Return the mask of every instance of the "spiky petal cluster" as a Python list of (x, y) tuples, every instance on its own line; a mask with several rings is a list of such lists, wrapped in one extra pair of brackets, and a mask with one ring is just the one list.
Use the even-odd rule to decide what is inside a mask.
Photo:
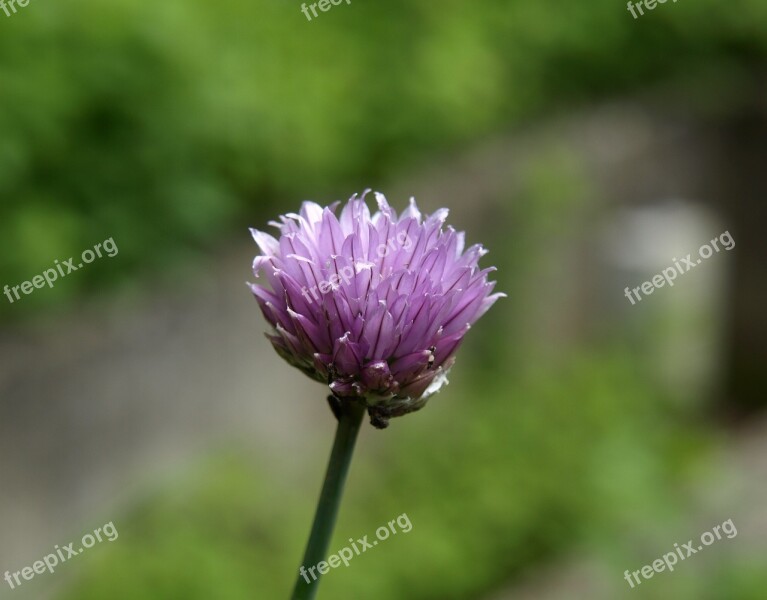
[(360, 199), (354, 195), (343, 208), (339, 217), (334, 214), (339, 203), (323, 208), (314, 202), (304, 202), (299, 214), (282, 215), (280, 223), (270, 222), (280, 230), (279, 239), (257, 230), (250, 230), (262, 253), (253, 262), (254, 275), (264, 274), (269, 286), (250, 284), (265, 317), (275, 330), (268, 336), (279, 355), (311, 377), (328, 384), (335, 398), (363, 400), (375, 426), (385, 427), (389, 419), (422, 408), (427, 398), (441, 387), (455, 359), (455, 354), (467, 330), (502, 294), (491, 294), (494, 284), (486, 279), (492, 267), (480, 271), (477, 261), (487, 252), (478, 244), (464, 251), (464, 234), (443, 226), (449, 210), (441, 209), (429, 216), (422, 216), (413, 200), (399, 217), (380, 193), (375, 194), (379, 210), (371, 216), (364, 193)]

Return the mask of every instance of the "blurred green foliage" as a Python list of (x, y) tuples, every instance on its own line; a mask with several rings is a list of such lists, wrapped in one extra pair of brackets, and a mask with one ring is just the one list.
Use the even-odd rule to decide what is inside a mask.
[(762, 0), (744, 0), (728, 4), (707, 0), (663, 6), (637, 21), (620, 5), (608, 0), (580, 3), (490, 0), (480, 3), (393, 0), (384, 4), (357, 2), (307, 22), (296, 3), (271, 0), (171, 1), (147, 5), (136, 0), (37, 2), (0, 22), (0, 234), (6, 249), (0, 256), (0, 282), (15, 285), (111, 235), (120, 247), (120, 260), (93, 267), (14, 306), (14, 314), (74, 295), (80, 288), (147, 272), (215, 242), (236, 223), (241, 237), (243, 217), (260, 222), (278, 199), (330, 198), (384, 183), (397, 170), (411, 169), (430, 156), (551, 110), (565, 110), (590, 99), (673, 77), (690, 84), (701, 102), (757, 70), (767, 54), (767, 7)]

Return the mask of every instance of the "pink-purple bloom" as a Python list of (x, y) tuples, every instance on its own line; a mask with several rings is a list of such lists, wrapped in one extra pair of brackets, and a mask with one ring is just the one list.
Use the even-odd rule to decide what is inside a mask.
[(342, 401), (357, 399), (365, 403), (374, 425), (385, 428), (389, 418), (417, 410), (443, 385), (465, 333), (503, 294), (492, 293), (495, 283), (486, 279), (494, 267), (479, 270), (478, 261), (487, 251), (479, 244), (464, 250), (464, 233), (443, 226), (449, 210), (443, 208), (428, 216), (420, 214), (414, 199), (399, 217), (380, 193), (375, 194), (379, 210), (371, 216), (363, 193), (361, 199), (354, 194), (336, 217), (338, 202), (324, 208), (313, 202), (304, 202), (299, 214), (290, 213), (271, 223), (280, 230), (278, 239), (255, 229), (251, 232), (262, 253), (254, 259), (253, 270), (257, 278), (263, 273), (269, 285), (250, 284), (252, 290), (273, 331), (268, 336), (279, 355), (311, 377), (328, 385), (334, 397)]

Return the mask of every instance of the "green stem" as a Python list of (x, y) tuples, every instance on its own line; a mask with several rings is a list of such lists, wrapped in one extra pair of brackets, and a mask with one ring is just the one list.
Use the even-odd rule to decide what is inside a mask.
[(300, 572), (291, 600), (311, 600), (315, 598), (321, 577), (315, 568), (316, 580), (307, 571), (326, 559), (339, 508), (345, 482), (351, 461), (357, 437), (365, 411), (364, 406), (356, 402), (346, 402), (341, 410), (331, 455), (308, 543), (301, 568), (306, 571)]

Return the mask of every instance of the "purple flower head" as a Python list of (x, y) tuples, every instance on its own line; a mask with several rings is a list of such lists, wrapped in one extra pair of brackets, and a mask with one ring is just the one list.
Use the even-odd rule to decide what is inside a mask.
[(413, 200), (399, 217), (380, 193), (375, 194), (379, 210), (371, 216), (363, 193), (362, 198), (353, 195), (336, 217), (337, 202), (325, 209), (313, 202), (304, 202), (299, 214), (291, 213), (281, 217), (281, 223), (270, 222), (281, 231), (278, 239), (255, 229), (250, 230), (262, 253), (254, 259), (253, 270), (257, 278), (263, 273), (269, 285), (251, 284), (251, 288), (273, 332), (268, 336), (279, 355), (315, 380), (328, 384), (333, 395), (342, 402), (355, 399), (365, 403), (374, 425), (385, 428), (389, 418), (420, 409), (429, 397), (447, 382), (446, 376), (465, 333), (503, 294), (492, 294), (495, 283), (486, 280), (493, 267), (480, 270), (477, 262), (487, 251), (477, 244), (464, 251), (464, 233), (443, 226), (449, 210), (442, 209), (423, 217)]

